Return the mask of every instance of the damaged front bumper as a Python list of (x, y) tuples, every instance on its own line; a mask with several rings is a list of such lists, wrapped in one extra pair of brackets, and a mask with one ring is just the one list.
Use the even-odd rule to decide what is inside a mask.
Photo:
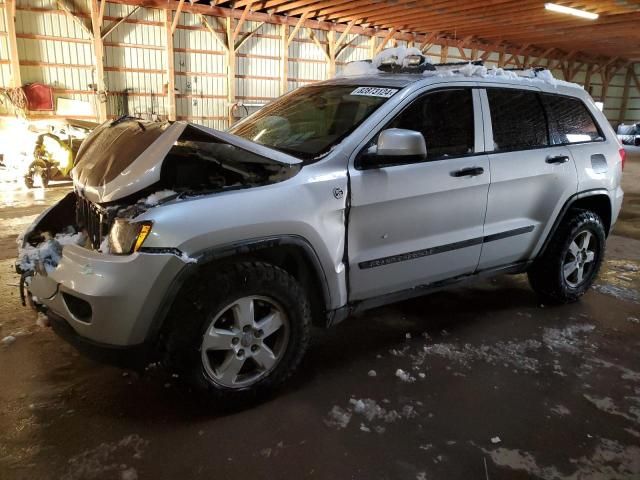
[(77, 335), (90, 342), (116, 348), (129, 347), (147, 343), (156, 325), (154, 321), (160, 318), (174, 280), (185, 266), (184, 262), (173, 254), (159, 254), (137, 253), (125, 256), (107, 255), (75, 245), (66, 245), (61, 260), (53, 271), (36, 273), (29, 279), (28, 288), (38, 303), (44, 306), (48, 312), (64, 320)]

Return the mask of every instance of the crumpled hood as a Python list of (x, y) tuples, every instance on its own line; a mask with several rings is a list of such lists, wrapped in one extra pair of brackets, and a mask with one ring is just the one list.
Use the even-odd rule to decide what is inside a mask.
[(299, 164), (301, 160), (271, 148), (252, 142), (241, 137), (187, 122), (153, 122), (134, 119), (127, 119), (122, 121), (108, 121), (96, 128), (83, 142), (77, 154), (76, 164), (71, 173), (76, 188), (81, 194), (92, 202), (101, 203), (109, 202), (124, 198), (156, 183), (160, 180), (161, 168), (164, 160), (172, 147), (187, 131), (192, 135), (203, 137), (212, 142), (232, 145), (242, 150), (264, 157), (266, 161), (288, 166)]

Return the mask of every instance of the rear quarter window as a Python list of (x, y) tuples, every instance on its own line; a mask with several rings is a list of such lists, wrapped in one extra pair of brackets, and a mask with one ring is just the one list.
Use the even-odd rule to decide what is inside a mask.
[(580, 99), (558, 95), (546, 94), (542, 94), (543, 101), (548, 112), (550, 129), (553, 145), (598, 141), (605, 140), (595, 121), (585, 105)]

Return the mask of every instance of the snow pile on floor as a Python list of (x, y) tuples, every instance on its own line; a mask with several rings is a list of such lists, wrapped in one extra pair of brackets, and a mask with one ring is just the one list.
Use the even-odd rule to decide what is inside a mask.
[(503, 342), (498, 342), (492, 345), (483, 344), (476, 346), (470, 344), (458, 345), (452, 343), (424, 346), (422, 352), (414, 356), (414, 365), (422, 365), (426, 360), (426, 356), (438, 356), (455, 362), (464, 367), (469, 368), (476, 361), (483, 361), (492, 365), (501, 365), (525, 372), (537, 372), (539, 368), (539, 360), (529, 357), (527, 353), (541, 349), (542, 343), (533, 339), (529, 339), (519, 342), (515, 341)]
[(324, 421), (327, 426), (333, 427), (339, 430), (347, 427), (350, 421), (352, 416), (351, 412), (343, 409), (339, 406), (335, 405), (329, 413), (327, 417)]
[(402, 381), (408, 383), (412, 383), (416, 381), (415, 377), (411, 376), (410, 373), (406, 372), (398, 367), (394, 375)]
[(66, 473), (62, 476), (60, 480), (76, 480), (100, 478), (114, 478), (116, 472), (121, 480), (136, 480), (138, 476), (136, 469), (127, 464), (133, 461), (141, 459), (148, 442), (135, 433), (127, 436), (116, 442), (103, 443), (93, 449), (87, 450), (73, 457), (68, 460), (69, 467)]
[(510, 469), (523, 474), (523, 478), (538, 478), (548, 480), (603, 479), (612, 479), (634, 478), (638, 470), (638, 459), (640, 455), (640, 447), (633, 445), (624, 445), (616, 441), (603, 438), (599, 438), (594, 446), (590, 457), (584, 456), (577, 458), (567, 458), (567, 463), (573, 471), (568, 471), (564, 475), (555, 466), (541, 464), (537, 458), (531, 453), (526, 451), (501, 447), (491, 450), (481, 449), (496, 466)]
[(619, 300), (625, 301), (629, 301), (635, 303), (640, 303), (640, 292), (634, 289), (627, 287), (619, 285), (607, 284), (602, 284), (595, 284), (592, 288), (597, 291), (603, 294), (617, 298)]
[(575, 354), (586, 349), (592, 350), (596, 347), (590, 348), (586, 339), (578, 335), (588, 333), (594, 330), (596, 326), (589, 324), (575, 324), (562, 329), (554, 328), (545, 328), (543, 334), (543, 343), (551, 350), (556, 352), (561, 351)]
[[(370, 398), (350, 398), (349, 405), (345, 408), (335, 405), (323, 422), (328, 426), (338, 429), (342, 429), (347, 427), (354, 416), (363, 417), (359, 429), (364, 432), (369, 432), (384, 433), (386, 429), (385, 425), (390, 424), (403, 419), (408, 420), (418, 416), (416, 409), (416, 405), (423, 405), (419, 402), (410, 402), (404, 405), (399, 409), (389, 409), (384, 407), (374, 400)], [(386, 398), (384, 401), (389, 402)]]
[(162, 190), (155, 192), (143, 199), (139, 200), (139, 203), (143, 203), (147, 206), (155, 206), (159, 204), (163, 200), (170, 197), (177, 195), (176, 191), (165, 189), (167, 190)]
[(76, 232), (73, 226), (68, 226), (62, 232), (57, 234), (52, 238), (48, 232), (44, 234), (45, 240), (36, 246), (28, 245), (19, 248), (18, 255), (18, 264), (23, 271), (27, 271), (34, 270), (37, 262), (40, 262), (48, 273), (52, 272), (58, 264), (62, 256), (62, 250), (65, 245), (85, 245), (87, 238), (83, 232)]

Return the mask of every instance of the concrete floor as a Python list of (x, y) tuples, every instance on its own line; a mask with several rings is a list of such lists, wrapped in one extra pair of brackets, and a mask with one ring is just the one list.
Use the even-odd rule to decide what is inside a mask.
[[(0, 337), (16, 334), (16, 342), (0, 347), (0, 479), (172, 479), (176, 478), (329, 479), (639, 479), (640, 473), (640, 237), (637, 233), (640, 219), (640, 155), (630, 158), (625, 174), (626, 201), (624, 219), (610, 239), (607, 258), (596, 288), (576, 304), (559, 307), (542, 306), (522, 276), (503, 277), (375, 310), (326, 331), (318, 331), (298, 377), (275, 399), (243, 412), (223, 413), (199, 402), (174, 379), (155, 369), (142, 376), (97, 364), (80, 356), (46, 328), (36, 325), (36, 315), (18, 305), (17, 276), (12, 271), (16, 236), (37, 213), (68, 190), (63, 187), (48, 190), (44, 199), (20, 192), (2, 194), (13, 206), (0, 209)], [(397, 369), (409, 373), (409, 382), (397, 378)]]

